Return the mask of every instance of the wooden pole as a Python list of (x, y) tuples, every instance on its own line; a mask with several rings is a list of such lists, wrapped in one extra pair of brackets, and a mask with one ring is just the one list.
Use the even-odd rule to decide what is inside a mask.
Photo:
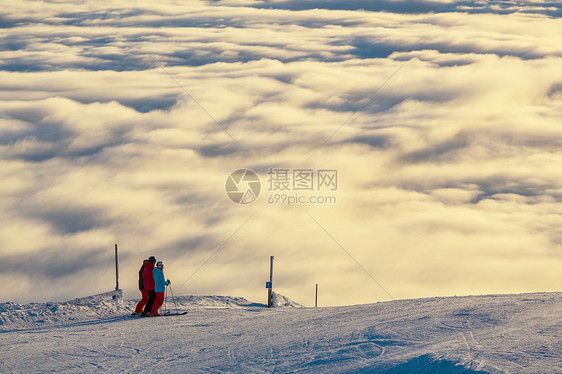
[(119, 279), (118, 262), (118, 247), (116, 243), (115, 246), (115, 260), (116, 278), (116, 285), (115, 289), (118, 290), (119, 290)]
[(317, 304), (318, 300), (318, 284), (316, 284), (315, 302), (315, 308), (317, 307), (318, 303)]
[(270, 278), (269, 283), (270, 281), (270, 286), (268, 289), (268, 308), (271, 308), (272, 306), (272, 292), (273, 274), (273, 266), (274, 256), (271, 256), (270, 259)]

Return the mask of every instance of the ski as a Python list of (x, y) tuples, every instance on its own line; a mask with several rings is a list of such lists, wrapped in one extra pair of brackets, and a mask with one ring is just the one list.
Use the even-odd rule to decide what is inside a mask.
[[(160, 314), (155, 317), (158, 317), (175, 316), (184, 315), (188, 313), (186, 310), (185, 312), (181, 312), (167, 313)], [(133, 315), (128, 315), (128, 317), (135, 318), (149, 318), (153, 316), (151, 316)]]
[(157, 315), (160, 316), (174, 316), (183, 315), (187, 314), (187, 311), (183, 312), (180, 312), (168, 313)]

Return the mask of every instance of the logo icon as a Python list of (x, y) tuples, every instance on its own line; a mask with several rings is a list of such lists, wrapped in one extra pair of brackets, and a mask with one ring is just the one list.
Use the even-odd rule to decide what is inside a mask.
[(237, 169), (230, 174), (227, 179), (225, 185), (225, 189), (228, 196), (234, 203), (244, 205), (253, 203), (256, 200), (260, 193), (261, 187), (261, 183), (257, 174), (249, 169)]

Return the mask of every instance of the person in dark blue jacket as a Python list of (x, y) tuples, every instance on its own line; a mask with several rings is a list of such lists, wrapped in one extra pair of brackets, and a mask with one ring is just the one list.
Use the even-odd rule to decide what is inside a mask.
[(155, 286), (154, 290), (156, 294), (156, 297), (153, 304), (151, 312), (151, 316), (159, 316), (158, 310), (162, 305), (164, 300), (165, 294), (165, 287), (171, 283), (169, 279), (165, 280), (163, 272), (164, 265), (162, 261), (158, 261), (153, 271), (154, 284)]
[(147, 303), (149, 298), (149, 296), (148, 291), (144, 289), (143, 273), (145, 266), (148, 261), (149, 260), (144, 260), (142, 265), (139, 271), (139, 289), (141, 293), (142, 297), (142, 298), (138, 303), (135, 310), (132, 314), (135, 315), (141, 315), (143, 309)]

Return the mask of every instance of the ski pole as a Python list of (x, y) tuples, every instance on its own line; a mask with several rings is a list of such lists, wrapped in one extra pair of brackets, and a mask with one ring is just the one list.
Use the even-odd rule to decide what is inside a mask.
[(164, 304), (165, 309), (165, 313), (167, 313), (167, 299), (166, 301), (167, 297), (167, 287), (166, 285)]
[(170, 291), (174, 305), (175, 305), (176, 311), (178, 311), (178, 308), (174, 297), (173, 292), (171, 285), (169, 285), (170, 289)]

